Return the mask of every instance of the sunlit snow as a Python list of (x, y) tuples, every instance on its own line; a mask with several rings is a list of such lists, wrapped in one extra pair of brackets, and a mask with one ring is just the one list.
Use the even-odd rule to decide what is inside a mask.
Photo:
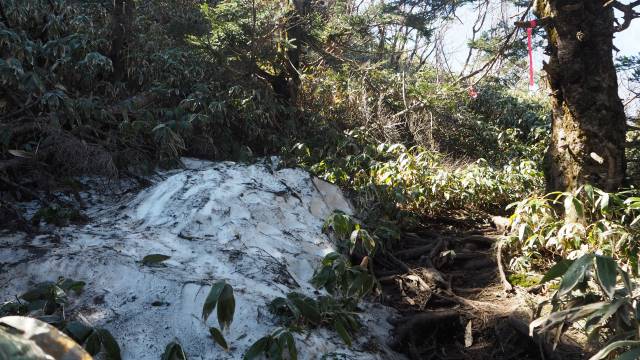
[[(130, 194), (112, 183), (107, 190), (84, 193), (91, 219), (87, 225), (67, 227), (30, 239), (20, 235), (0, 235), (0, 301), (9, 300), (38, 282), (55, 280), (59, 276), (86, 281), (86, 290), (65, 309), (70, 316), (80, 314), (93, 324), (109, 329), (120, 343), (124, 359), (158, 359), (169, 341), (176, 339), (182, 344), (190, 359), (238, 359), (254, 341), (275, 329), (278, 324), (265, 306), (274, 298), (295, 290), (313, 296), (319, 293), (308, 284), (314, 270), (324, 255), (333, 250), (333, 245), (322, 231), (323, 220), (335, 209), (352, 212), (349, 204), (335, 186), (313, 178), (301, 169), (276, 169), (269, 163), (246, 165), (228, 162), (216, 163), (185, 159), (186, 169), (161, 173), (154, 185), (136, 194)], [(301, 358), (318, 359), (325, 354), (336, 353), (359, 359), (392, 359), (398, 357), (384, 346), (391, 326), (385, 321), (393, 312), (379, 305), (365, 304), (362, 319), (365, 326), (358, 343), (349, 350), (334, 332), (324, 329), (315, 329), (295, 337)], [(207, 328), (217, 325), (214, 313), (205, 325), (200, 316), (211, 282), (226, 280), (235, 289), (236, 311), (231, 330), (224, 334), (232, 350), (227, 354), (210, 339)], [(171, 256), (164, 267), (141, 266), (140, 260), (148, 254), (162, 254)], [(371, 342), (377, 343), (378, 352), (371, 352)]]

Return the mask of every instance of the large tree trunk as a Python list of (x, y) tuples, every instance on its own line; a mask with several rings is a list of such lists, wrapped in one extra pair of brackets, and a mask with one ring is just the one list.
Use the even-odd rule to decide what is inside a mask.
[(613, 8), (603, 8), (603, 0), (537, 0), (537, 17), (551, 20), (544, 21), (549, 43), (547, 51), (551, 60), (544, 65), (552, 95), (553, 116), (551, 141), (545, 159), (545, 168), (548, 190), (572, 190), (586, 182), (610, 191), (618, 189), (626, 178), (625, 143), (626, 119), (623, 106), (618, 94), (617, 76), (613, 61), (612, 42), (614, 31)]

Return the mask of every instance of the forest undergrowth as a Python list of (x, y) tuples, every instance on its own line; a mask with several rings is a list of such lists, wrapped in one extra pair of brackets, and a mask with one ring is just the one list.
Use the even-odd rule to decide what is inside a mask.
[[(314, 299), (280, 299), (272, 309), (283, 318), (283, 328), (263, 338), (255, 356), (272, 350), (292, 359), (290, 330), (296, 327), (329, 326), (348, 344), (359, 329), (350, 314), (364, 297), (397, 308), (403, 316), (389, 341), (396, 350), (414, 359), (604, 358), (618, 354), (631, 358), (640, 352), (637, 288), (640, 195), (631, 182), (622, 190), (610, 193), (587, 184), (571, 191), (546, 193), (543, 163), (551, 126), (551, 110), (545, 87), (536, 93), (528, 92), (522, 75), (524, 47), (515, 44), (497, 71), (474, 78), (457, 77), (410, 45), (435, 40), (435, 19), (453, 19), (456, 4), (435, 1), (416, 16), (409, 3), (356, 10), (351, 0), (328, 6), (316, 2), (303, 12), (291, 2), (226, 0), (220, 1), (136, 1), (8, 0), (0, 2), (0, 221), (3, 229), (38, 234), (46, 223), (61, 226), (85, 221), (78, 176), (102, 176), (106, 181), (127, 178), (147, 187), (149, 175), (159, 168), (179, 168), (183, 156), (248, 163), (267, 156), (278, 155), (286, 166), (301, 167), (343, 189), (357, 208), (354, 218), (335, 213), (325, 224), (340, 251), (320, 264), (313, 283), (333, 297)], [(484, 60), (493, 58), (501, 43), (493, 37), (506, 29), (495, 28), (471, 42)], [(96, 348), (112, 347), (110, 335), (94, 328), (84, 329)], [(40, 208), (32, 218), (25, 217), (16, 203), (35, 200)], [(57, 283), (51, 302), (54, 309), (69, 289)], [(182, 351), (179, 345), (166, 348), (174, 359)], [(322, 321), (314, 321), (315, 307), (324, 309)], [(212, 335), (223, 348), (227, 343), (214, 330)], [(637, 177), (635, 165), (629, 164), (629, 179)], [(627, 58), (624, 69), (634, 69), (634, 58)], [(299, 313), (302, 306), (311, 311), (312, 317)], [(637, 146), (628, 149), (629, 157), (637, 155)]]

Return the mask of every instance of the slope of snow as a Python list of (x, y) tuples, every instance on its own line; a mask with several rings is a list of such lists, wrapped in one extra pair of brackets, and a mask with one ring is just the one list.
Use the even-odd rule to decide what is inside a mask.
[[(335, 186), (313, 178), (301, 169), (276, 169), (266, 164), (245, 165), (227, 162), (217, 163), (185, 159), (186, 169), (162, 173), (155, 185), (137, 194), (109, 196), (94, 191), (83, 195), (89, 205), (90, 224), (56, 229), (53, 234), (30, 239), (17, 235), (0, 235), (0, 301), (8, 300), (28, 289), (34, 283), (54, 280), (59, 276), (85, 281), (87, 285), (83, 294), (68, 307), (67, 313), (80, 314), (92, 323), (109, 329), (120, 343), (125, 359), (143, 360), (159, 358), (166, 344), (175, 338), (182, 344), (190, 359), (238, 359), (255, 340), (271, 332), (278, 325), (265, 306), (274, 298), (294, 290), (314, 297), (318, 293), (308, 284), (314, 269), (333, 246), (321, 230), (324, 219), (335, 209), (351, 212), (350, 205)], [(359, 359), (392, 359), (398, 357), (384, 346), (390, 326), (385, 320), (393, 313), (379, 305), (365, 304), (362, 316), (365, 331), (354, 348), (348, 349), (333, 331), (318, 329), (296, 336), (297, 346), (302, 358), (315, 359), (325, 354), (336, 353)], [(232, 349), (226, 354), (208, 337), (208, 327), (217, 325), (214, 312), (206, 325), (199, 316), (211, 283), (223, 279), (233, 286), (236, 299), (236, 313), (230, 330), (225, 336)], [(148, 254), (163, 254), (171, 257), (164, 267), (141, 266), (140, 260)], [(362, 350), (371, 338), (380, 345), (377, 354)]]

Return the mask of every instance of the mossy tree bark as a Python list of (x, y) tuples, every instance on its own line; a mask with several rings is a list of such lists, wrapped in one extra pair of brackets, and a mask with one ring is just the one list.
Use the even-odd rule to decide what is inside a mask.
[(552, 97), (553, 115), (551, 140), (545, 159), (545, 170), (548, 190), (571, 190), (587, 182), (612, 192), (623, 184), (626, 169), (625, 146), (626, 117), (622, 103), (618, 95), (617, 75), (613, 60), (614, 13), (612, 7), (603, 7), (603, 0), (538, 0), (536, 5), (537, 17), (551, 19), (544, 22), (549, 44), (547, 49), (550, 59), (544, 66)]

